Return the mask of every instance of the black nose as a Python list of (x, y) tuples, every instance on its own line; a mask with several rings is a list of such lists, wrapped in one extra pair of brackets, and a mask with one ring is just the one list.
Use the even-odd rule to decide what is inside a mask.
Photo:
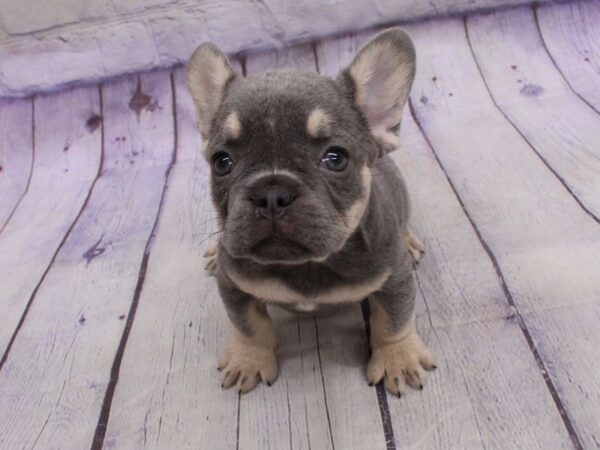
[(265, 186), (265, 187), (252, 195), (250, 199), (257, 208), (258, 213), (263, 217), (271, 219), (276, 219), (284, 215), (288, 206), (296, 199), (296, 195), (283, 187), (273, 186)]

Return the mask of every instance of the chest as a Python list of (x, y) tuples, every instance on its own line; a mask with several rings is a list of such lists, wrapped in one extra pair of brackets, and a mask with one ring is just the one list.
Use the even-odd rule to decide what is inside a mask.
[(357, 302), (380, 289), (388, 278), (391, 272), (388, 268), (380, 272), (360, 281), (349, 280), (319, 289), (313, 289), (302, 292), (283, 279), (276, 276), (263, 276), (255, 278), (250, 278), (237, 272), (227, 273), (239, 289), (259, 299), (269, 302), (293, 305), (295, 309), (306, 311), (313, 311), (320, 305)]

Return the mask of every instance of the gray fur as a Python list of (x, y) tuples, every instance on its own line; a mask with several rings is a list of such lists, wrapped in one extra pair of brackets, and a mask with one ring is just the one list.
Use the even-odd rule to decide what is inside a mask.
[[(409, 214), (409, 201), (406, 187), (401, 175), (387, 154), (388, 149), (371, 131), (368, 119), (354, 100), (358, 83), (347, 69), (335, 81), (313, 73), (294, 71), (274, 71), (246, 79), (235, 76), (229, 79), (220, 105), (210, 123), (205, 155), (210, 164), (217, 152), (226, 151), (232, 155), (234, 162), (233, 171), (224, 177), (212, 176), (212, 196), (219, 217), (224, 225), (220, 239), (217, 278), (221, 294), (232, 322), (245, 334), (253, 333), (244, 318), (253, 297), (241, 291), (229, 274), (235, 273), (257, 282), (266, 277), (275, 278), (294, 291), (311, 298), (341, 286), (370, 280), (389, 269), (392, 273), (379, 292), (373, 293), (373, 299), (381, 302), (390, 320), (390, 332), (399, 330), (413, 313), (415, 296), (412, 266), (403, 237)], [(265, 182), (281, 185), (298, 197), (276, 224), (258, 218), (253, 204), (248, 200), (259, 184)], [(414, 76), (414, 50), (406, 34), (396, 28), (382, 34), (373, 41), (389, 40), (403, 65), (409, 64), (407, 81), (409, 88)], [(360, 172), (365, 165), (370, 169), (372, 180), (366, 209), (356, 228), (349, 232), (338, 222), (365, 193)], [(321, 157), (329, 146), (340, 146), (347, 150), (351, 161), (344, 172), (329, 172), (319, 165)], [(307, 117), (318, 106), (330, 119), (331, 138), (313, 139), (306, 132)], [(224, 121), (234, 111), (241, 122), (241, 135), (233, 141), (224, 128)], [(396, 133), (400, 124), (393, 122), (391, 130)], [(398, 101), (405, 102), (405, 93)]]

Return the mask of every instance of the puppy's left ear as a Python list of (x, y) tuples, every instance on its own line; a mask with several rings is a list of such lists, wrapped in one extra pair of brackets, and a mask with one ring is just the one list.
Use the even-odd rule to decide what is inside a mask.
[(208, 139), (209, 132), (219, 107), (225, 95), (228, 84), (236, 76), (226, 56), (218, 47), (211, 43), (204, 43), (197, 48), (192, 55), (187, 65), (187, 83), (197, 109), (200, 131), (203, 138)]
[(354, 101), (366, 118), (371, 131), (374, 136), (387, 152), (395, 149), (399, 144), (398, 134), (403, 108), (407, 100), (415, 76), (416, 64), (415, 49), (409, 36), (402, 30), (398, 28), (391, 28), (380, 33), (368, 43), (359, 51), (351, 65), (342, 72), (338, 78), (341, 83), (350, 81), (353, 85)]

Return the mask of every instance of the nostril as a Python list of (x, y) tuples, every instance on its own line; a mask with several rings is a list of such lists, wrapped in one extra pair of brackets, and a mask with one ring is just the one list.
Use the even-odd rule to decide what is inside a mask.
[(266, 208), (268, 205), (268, 200), (267, 196), (260, 195), (258, 196), (250, 196), (248, 199), (256, 206), (260, 208)]
[(259, 215), (268, 218), (278, 218), (284, 215), (287, 208), (298, 196), (283, 189), (269, 189), (256, 193), (248, 197), (248, 200), (252, 202), (255, 206)]
[(289, 193), (281, 193), (277, 198), (277, 203), (276, 203), (278, 207), (286, 207), (290, 205), (294, 200), (296, 197)]

